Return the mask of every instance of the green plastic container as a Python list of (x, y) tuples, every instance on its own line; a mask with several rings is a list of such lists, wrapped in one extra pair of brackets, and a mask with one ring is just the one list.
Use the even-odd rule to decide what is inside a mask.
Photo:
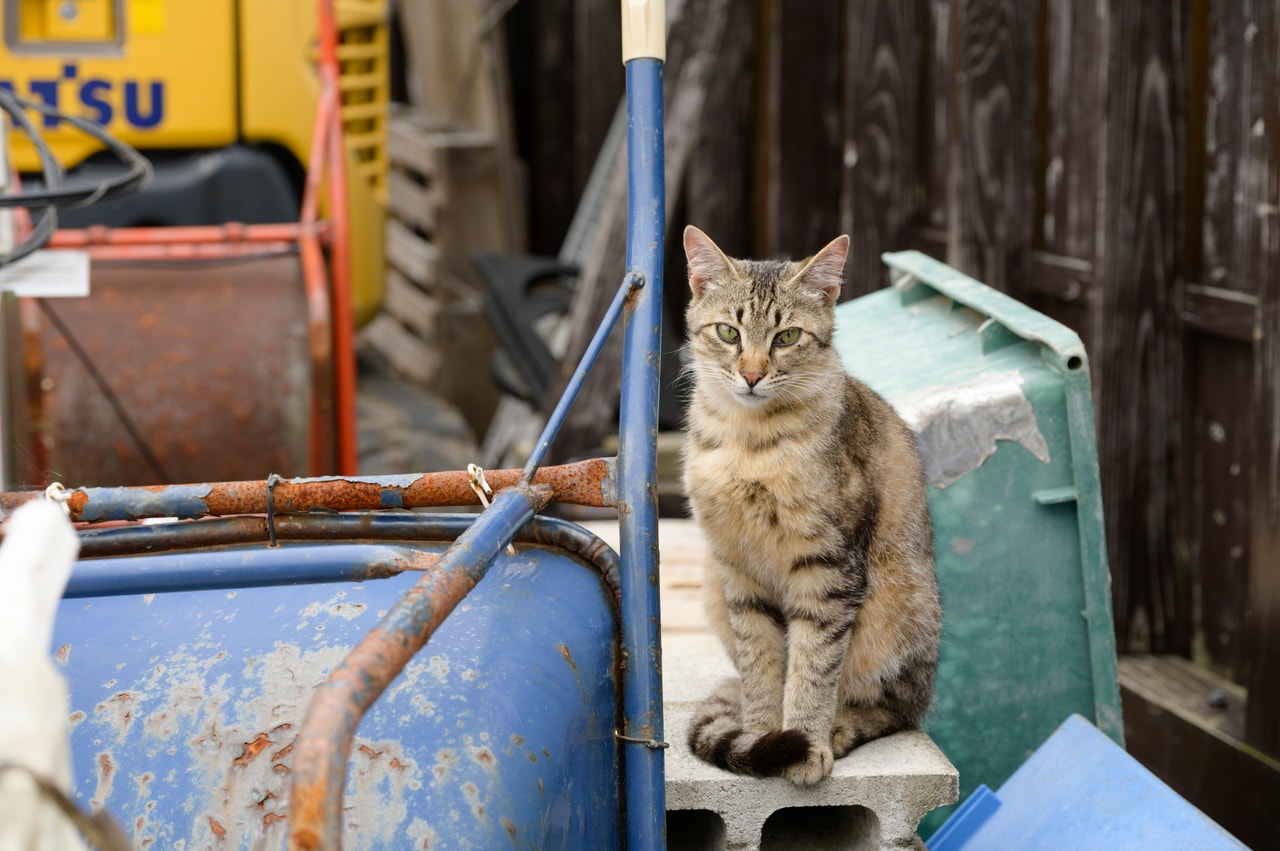
[[(962, 800), (981, 784), (997, 788), (1074, 712), (1086, 717), (1119, 745), (1124, 743), (1088, 362), (1077, 334), (1014, 300), (916, 251), (884, 255), (895, 286), (838, 306), (835, 345), (848, 371), (884, 395), (917, 432), (926, 468), (945, 621), (934, 706), (926, 728), (959, 771)], [(926, 836), (945, 819), (950, 809), (932, 813), (920, 830)]]

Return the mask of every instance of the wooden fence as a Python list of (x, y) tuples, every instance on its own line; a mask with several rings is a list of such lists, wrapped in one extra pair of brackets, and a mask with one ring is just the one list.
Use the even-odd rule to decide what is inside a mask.
[[(880, 251), (919, 247), (1074, 328), (1090, 351), (1117, 634), (1122, 653), (1173, 654), (1248, 690), (1238, 735), (1260, 752), (1280, 758), (1280, 130), (1280, 0), (805, 0), (684, 0), (678, 13), (714, 19), (714, 59), (672, 223), (696, 222), (737, 256), (805, 255), (843, 231), (853, 236), (847, 298), (884, 286)], [(533, 246), (554, 254), (623, 84), (614, 56), (617, 0), (529, 0), (507, 22), (528, 41), (512, 70), (537, 100), (515, 99), (529, 171)], [(1251, 838), (1280, 842), (1280, 815), (1258, 828)], [(684, 274), (676, 256), (668, 280)]]

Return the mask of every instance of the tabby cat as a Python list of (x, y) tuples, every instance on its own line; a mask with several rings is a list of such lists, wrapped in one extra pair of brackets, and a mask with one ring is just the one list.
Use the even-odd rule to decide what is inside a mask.
[(832, 343), (834, 316), (849, 240), (843, 235), (803, 262), (738, 260), (727, 257), (703, 232), (690, 225), (684, 235), (692, 298), (686, 314), (692, 377), (685, 456), (685, 483), (695, 518), (706, 535), (713, 556), (704, 580), (708, 617), (741, 677), (725, 682), (699, 709), (689, 730), (689, 747), (698, 757), (728, 770), (755, 776), (785, 776), (797, 784), (815, 784), (831, 773), (834, 761), (862, 743), (920, 723), (931, 703), (941, 617), (923, 472), (912, 433), (882, 397), (845, 373)]

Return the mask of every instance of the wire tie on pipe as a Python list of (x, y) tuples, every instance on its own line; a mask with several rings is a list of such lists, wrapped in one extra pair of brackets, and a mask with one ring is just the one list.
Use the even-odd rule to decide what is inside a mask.
[(663, 741), (659, 741), (652, 738), (640, 738), (627, 736), (615, 729), (614, 735), (617, 740), (630, 743), (641, 744), (652, 750), (665, 749), (670, 747), (670, 743)]
[[(493, 493), (491, 486), (486, 481), (483, 468), (471, 462), (467, 468), (470, 485), (484, 508), (488, 508), (490, 504), (489, 496)], [(513, 543), (508, 543), (505, 551), (509, 555), (516, 555), (517, 553)]]
[(71, 513), (69, 505), (70, 494), (60, 482), (52, 482), (45, 490), (44, 494), (46, 499), (51, 502), (59, 504), (62, 508), (65, 514), (69, 517)]
[(271, 473), (266, 480), (266, 496), (267, 518), (269, 539), (268, 548), (274, 548), (278, 547), (275, 525), (274, 524), (274, 500), (273, 495), (274, 487), (284, 479), (277, 474)]

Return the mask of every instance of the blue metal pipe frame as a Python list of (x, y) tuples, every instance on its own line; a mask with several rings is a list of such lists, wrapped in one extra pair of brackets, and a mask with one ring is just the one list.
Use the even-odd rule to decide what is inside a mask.
[(665, 219), (665, 191), (662, 60), (640, 56), (626, 62), (629, 202), (627, 244), (627, 274), (642, 277), (645, 284), (629, 303), (630, 315), (626, 328), (620, 402), (619, 501), (622, 570), (621, 581), (622, 644), (626, 662), (623, 677), (626, 813), (629, 849), (658, 849), (666, 845), (658, 557), (656, 454)]

